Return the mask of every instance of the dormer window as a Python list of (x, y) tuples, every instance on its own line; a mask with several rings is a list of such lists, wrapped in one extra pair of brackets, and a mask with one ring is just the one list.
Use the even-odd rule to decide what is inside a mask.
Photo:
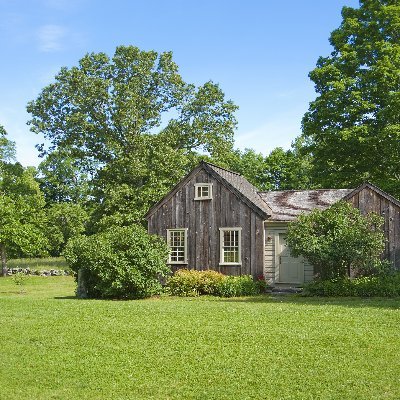
[(212, 199), (212, 184), (208, 183), (198, 183), (194, 185), (195, 187), (195, 196), (194, 200), (208, 200)]

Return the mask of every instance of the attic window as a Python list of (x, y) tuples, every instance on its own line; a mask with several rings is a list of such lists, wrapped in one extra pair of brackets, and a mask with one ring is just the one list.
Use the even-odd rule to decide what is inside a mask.
[(212, 199), (212, 184), (208, 183), (198, 183), (194, 185), (195, 187), (195, 195), (194, 200), (207, 200)]

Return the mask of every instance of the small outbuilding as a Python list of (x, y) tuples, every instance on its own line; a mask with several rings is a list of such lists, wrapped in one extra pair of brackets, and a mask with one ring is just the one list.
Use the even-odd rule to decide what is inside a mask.
[(260, 192), (240, 174), (225, 169), (207, 162), (202, 162), (177, 184), (168, 194), (149, 210), (146, 215), (149, 233), (164, 237), (171, 249), (169, 260), (172, 269), (187, 268), (199, 270), (212, 269), (230, 275), (251, 275), (255, 277), (263, 275), (270, 284), (300, 285), (313, 279), (313, 267), (305, 260), (291, 256), (285, 242), (288, 223), (295, 220), (301, 213), (308, 213), (316, 208), (325, 209), (340, 200), (349, 201), (363, 213), (374, 212), (385, 217), (384, 230), (386, 241), (384, 256), (400, 270), (400, 201), (368, 182), (354, 189), (295, 190)]

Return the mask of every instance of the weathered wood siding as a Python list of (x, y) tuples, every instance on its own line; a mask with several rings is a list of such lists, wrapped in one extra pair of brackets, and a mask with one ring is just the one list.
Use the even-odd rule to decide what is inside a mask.
[(371, 212), (376, 213), (384, 217), (384, 224), (383, 228), (386, 241), (384, 256), (394, 264), (397, 269), (400, 269), (400, 208), (398, 206), (370, 188), (365, 188), (348, 200), (355, 207), (359, 209), (364, 214)]
[[(166, 238), (167, 229), (180, 228), (188, 228), (188, 265), (172, 265), (173, 270), (180, 268), (187, 268), (199, 270), (211, 269), (219, 271), (225, 274), (234, 275), (249, 274), (255, 277), (263, 274), (263, 219), (226, 187), (202, 169), (195, 173), (171, 198), (166, 200), (155, 212), (148, 217), (148, 232)], [(219, 229), (225, 227), (242, 227), (241, 240), (241, 266), (220, 266), (220, 234)], [(212, 200), (194, 200), (195, 194), (194, 183), (212, 183), (212, 190), (213, 196)]]

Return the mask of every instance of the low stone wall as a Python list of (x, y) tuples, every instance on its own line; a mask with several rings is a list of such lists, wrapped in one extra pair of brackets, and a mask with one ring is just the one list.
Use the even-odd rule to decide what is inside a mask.
[(19, 273), (26, 275), (47, 276), (68, 276), (73, 274), (70, 270), (59, 270), (55, 269), (45, 270), (36, 270), (28, 268), (11, 268), (7, 270), (7, 275), (11, 276), (12, 275)]

